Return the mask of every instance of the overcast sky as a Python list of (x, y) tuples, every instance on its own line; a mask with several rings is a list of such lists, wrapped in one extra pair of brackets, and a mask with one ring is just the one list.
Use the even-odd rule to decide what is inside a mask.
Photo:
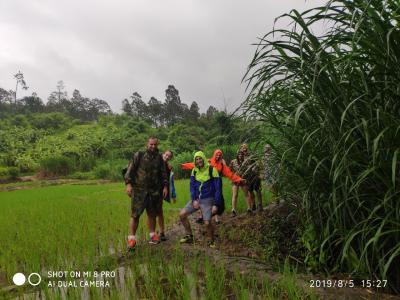
[(229, 112), (234, 109), (244, 100), (245, 90), (241, 80), (256, 48), (252, 44), (270, 30), (276, 17), (293, 9), (303, 10), (320, 5), (322, 1), (310, 0), (193, 0), (17, 0), (0, 0), (0, 86), (6, 90), (15, 89), (14, 74), (21, 70), (29, 87), (28, 91), (19, 93), (18, 97), (36, 92), (45, 102), (59, 80), (63, 80), (69, 97), (76, 88), (84, 97), (105, 99), (115, 112), (120, 112), (122, 100), (137, 91), (146, 103), (153, 96), (164, 102), (167, 85), (172, 84), (179, 90), (182, 101), (188, 104), (195, 100), (203, 111), (211, 104), (222, 110), (224, 106), (224, 97)]

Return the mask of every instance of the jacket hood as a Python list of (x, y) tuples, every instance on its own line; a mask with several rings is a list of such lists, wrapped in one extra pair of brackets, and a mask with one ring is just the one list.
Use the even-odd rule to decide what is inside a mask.
[[(218, 149), (216, 149), (213, 154), (212, 158), (211, 159), (211, 165), (215, 166), (216, 165), (220, 162), (221, 162), (223, 157), (223, 153), (222, 150)], [(216, 155), (219, 153), (221, 154), (221, 158), (219, 162), (217, 163), (216, 159)]]
[(197, 157), (201, 157), (202, 158), (204, 163), (204, 167), (202, 168), (207, 169), (208, 169), (209, 164), (207, 159), (205, 155), (202, 151), (199, 151), (195, 153), (194, 156), (193, 161), (194, 159), (195, 168), (193, 168), (197, 171), (201, 170), (197, 166), (195, 158)]

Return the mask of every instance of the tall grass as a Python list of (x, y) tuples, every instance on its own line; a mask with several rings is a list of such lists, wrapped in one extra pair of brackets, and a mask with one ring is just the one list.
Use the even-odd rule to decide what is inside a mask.
[[(278, 22), (286, 21), (291, 23), (291, 29), (275, 29), (261, 39), (246, 76), (251, 91), (245, 105), (248, 114), (256, 116), (273, 129), (279, 137), (280, 142), (273, 145), (282, 158), (281, 189), (288, 199), (299, 200), (305, 213), (303, 242), (308, 249), (307, 264), (314, 268), (324, 267), (332, 271), (348, 271), (372, 278), (388, 278), (393, 289), (399, 291), (400, 283), (400, 201), (400, 100), (400, 37), (399, 16), (400, 8), (398, 1), (364, 0), (346, 1), (330, 1), (326, 6), (314, 8), (303, 13), (294, 10), (278, 18)], [(323, 32), (319, 34), (314, 33), (315, 29)]]

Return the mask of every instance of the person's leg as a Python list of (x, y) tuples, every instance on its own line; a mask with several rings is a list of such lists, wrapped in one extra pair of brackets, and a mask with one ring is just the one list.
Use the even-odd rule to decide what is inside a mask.
[(232, 216), (236, 216), (237, 214), (237, 204), (238, 194), (239, 186), (234, 184), (232, 186)]
[(136, 195), (132, 196), (131, 201), (131, 217), (129, 223), (128, 247), (128, 250), (134, 250), (136, 245), (136, 233), (138, 228), (139, 222), (140, 217), (143, 212), (145, 208), (145, 199), (143, 194), (137, 191)]
[(181, 210), (179, 215), (180, 219), (181, 222), (184, 227), (186, 235), (180, 239), (180, 243), (193, 243), (193, 236), (190, 224), (188, 218), (188, 216), (194, 212), (195, 210), (192, 205), (190, 200), (190, 202), (186, 205), (186, 207)]
[(156, 216), (160, 217), (160, 216), (162, 212), (162, 198), (159, 194), (155, 193), (156, 194), (148, 194), (147, 199), (147, 204), (146, 208), (148, 219), (148, 226), (150, 238), (149, 243), (152, 244), (158, 244), (160, 241), (159, 237), (156, 233), (155, 228), (156, 230)]
[(203, 216), (204, 220), (204, 224), (205, 224), (209, 241), (208, 243), (210, 247), (215, 247), (214, 238), (214, 227), (211, 221), (212, 217), (212, 207), (214, 202), (214, 198), (207, 198), (209, 199), (204, 199), (200, 200), (200, 208), (202, 211)]
[(243, 185), (245, 186), (242, 186), (242, 189), (245, 195), (247, 207), (247, 211), (251, 211), (252, 205), (252, 201), (253, 203), (251, 193), (250, 194), (249, 189), (247, 185)]
[(135, 236), (139, 223), (139, 217), (135, 217), (131, 216), (129, 226), (129, 233), (131, 236)]
[(191, 235), (192, 235), (192, 232), (189, 220), (188, 221), (189, 212), (185, 209), (187, 208), (183, 208), (180, 212), (179, 217), (181, 222), (184, 227), (186, 234)]

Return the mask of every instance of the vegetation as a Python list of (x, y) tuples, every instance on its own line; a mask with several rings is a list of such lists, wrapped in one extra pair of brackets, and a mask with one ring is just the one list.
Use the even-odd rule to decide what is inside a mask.
[[(121, 182), (98, 185), (93, 182), (82, 182), (82, 184), (39, 187), (0, 193), (2, 208), (0, 212), (0, 239), (14, 242), (3, 244), (0, 256), (0, 273), (9, 283), (15, 272), (29, 273), (38, 271), (43, 278), (40, 288), (47, 298), (57, 298), (66, 292), (69, 300), (79, 298), (88, 293), (92, 298), (132, 298), (183, 299), (204, 297), (208, 299), (221, 299), (232, 295), (246, 299), (250, 297), (267, 298), (281, 298), (285, 295), (308, 295), (297, 284), (293, 272), (289, 266), (284, 267), (281, 279), (274, 283), (267, 278), (258, 278), (254, 275), (244, 275), (241, 269), (230, 270), (223, 260), (216, 263), (206, 258), (203, 253), (194, 251), (192, 255), (183, 250), (179, 244), (171, 244), (173, 251), (166, 245), (147, 248), (146, 214), (142, 217), (138, 232), (139, 248), (134, 257), (126, 260), (122, 267), (118, 262), (118, 257), (112, 256), (125, 250), (126, 244), (127, 222), (129, 218), (129, 199), (124, 193), (124, 186)], [(55, 270), (84, 271), (116, 271), (116, 276), (108, 279), (111, 285), (109, 288), (68, 288), (48, 287), (48, 283), (52, 281), (70, 282), (71, 277), (49, 278), (46, 272)], [(163, 203), (167, 228), (171, 227), (178, 219), (178, 208), (183, 207), (189, 197), (188, 180), (178, 180), (176, 184), (178, 197), (176, 204)], [(245, 211), (245, 202), (242, 194), (239, 198), (239, 211)], [(226, 181), (224, 187), (225, 198), (230, 198), (230, 185)], [(20, 293), (28, 293), (24, 298), (29, 298), (29, 290), (19, 289)], [(0, 297), (8, 295), (0, 291)], [(28, 220), (28, 225), (20, 220)]]
[(194, 101), (190, 107), (181, 101), (178, 90), (172, 85), (167, 87), (165, 104), (153, 98), (146, 104), (136, 92), (131, 96), (132, 101), (124, 100), (123, 105), (124, 114), (114, 114), (104, 109), (94, 109), (91, 100), (80, 95), (76, 90), (70, 100), (63, 91), (63, 85), (59, 83), (57, 92), (52, 92), (46, 105), (41, 101), (36, 101), (33, 96), (23, 98), (14, 103), (11, 92), (0, 90), (0, 104), (2, 108), (0, 115), (0, 179), (12, 178), (16, 171), (22, 175), (36, 173), (44, 177), (68, 176), (78, 178), (100, 178), (116, 180), (120, 178), (120, 170), (135, 151), (143, 149), (149, 136), (154, 135), (160, 138), (160, 150), (171, 149), (175, 155), (175, 172), (178, 177), (189, 175), (180, 170), (179, 163), (192, 161), (192, 153), (199, 149), (212, 153), (214, 149), (223, 146), (227, 152), (225, 157), (228, 161), (233, 158), (241, 141), (251, 142), (257, 139), (257, 129), (250, 138), (246, 133), (251, 125), (239, 118), (210, 107), (206, 113), (200, 114), (198, 106)]
[[(292, 21), (292, 30), (275, 29), (261, 39), (246, 77), (252, 91), (245, 105), (250, 115), (258, 118), (279, 138), (272, 141), (275, 151), (282, 157), (281, 174), (281, 189), (285, 199), (301, 204), (298, 214), (305, 214), (302, 240), (308, 251), (306, 261), (312, 270), (325, 268), (331, 272), (343, 271), (371, 278), (388, 279), (393, 289), (399, 292), (400, 276), (398, 269), (400, 262), (400, 159), (400, 108), (399, 104), (400, 48), (399, 6), (397, 1), (353, 1), (341, 0), (301, 13), (294, 11), (281, 17), (278, 21)], [(324, 32), (315, 35), (313, 29), (326, 28)]]

